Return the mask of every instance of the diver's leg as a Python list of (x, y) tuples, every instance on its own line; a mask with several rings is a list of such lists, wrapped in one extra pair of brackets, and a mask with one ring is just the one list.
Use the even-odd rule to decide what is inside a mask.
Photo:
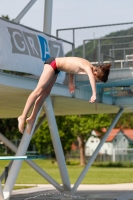
[(25, 105), (22, 115), (21, 114), (18, 118), (18, 127), (20, 132), (23, 133), (24, 129), (24, 124), (28, 114), (30, 110), (37, 98), (43, 94), (54, 77), (55, 73), (53, 68), (50, 65), (46, 64), (44, 65), (44, 69), (38, 83), (36, 88), (35, 89), (29, 96)]
[(26, 119), (27, 125), (27, 132), (30, 134), (31, 131), (35, 120), (38, 112), (40, 109), (44, 101), (50, 93), (51, 90), (56, 80), (57, 76), (58, 75), (55, 75), (50, 83), (43, 93), (39, 96), (35, 102), (31, 115)]

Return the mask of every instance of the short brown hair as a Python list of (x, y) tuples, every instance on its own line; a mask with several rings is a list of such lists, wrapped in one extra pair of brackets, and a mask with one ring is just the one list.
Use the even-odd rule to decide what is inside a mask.
[(106, 81), (107, 83), (108, 77), (108, 76), (110, 72), (111, 63), (107, 64), (103, 64), (95, 66), (97, 67), (97, 71), (98, 73), (97, 78), (101, 81), (105, 83)]

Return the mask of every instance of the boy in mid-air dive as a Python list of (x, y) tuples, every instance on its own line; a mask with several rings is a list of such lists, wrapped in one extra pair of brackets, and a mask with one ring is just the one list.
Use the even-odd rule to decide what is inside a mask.
[[(28, 98), (22, 114), (18, 118), (18, 127), (20, 132), (23, 133), (24, 131), (24, 125), (26, 121), (27, 123), (27, 132), (30, 134), (31, 131), (38, 112), (40, 109), (44, 101), (50, 93), (51, 90), (56, 80), (57, 76), (60, 71), (63, 71), (69, 73), (69, 84), (68, 86), (71, 93), (74, 92), (75, 88), (73, 81), (74, 74), (87, 74), (89, 78), (90, 83), (92, 90), (92, 95), (89, 101), (90, 103), (94, 103), (96, 100), (96, 81), (100, 81), (105, 82), (108, 80), (108, 76), (110, 71), (111, 64), (100, 65), (98, 66), (94, 66), (88, 61), (82, 58), (76, 57), (60, 57), (58, 58), (49, 58), (44, 64), (44, 69), (41, 75), (38, 83), (36, 88), (34, 90), (29, 96)], [(33, 109), (31, 114), (27, 119), (27, 116), (32, 106), (33, 106)]]

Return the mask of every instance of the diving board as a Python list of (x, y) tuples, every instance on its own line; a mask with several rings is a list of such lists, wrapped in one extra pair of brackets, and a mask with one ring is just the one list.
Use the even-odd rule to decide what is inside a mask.
[(3, 160), (33, 160), (42, 159), (46, 158), (46, 156), (0, 156), (0, 161)]

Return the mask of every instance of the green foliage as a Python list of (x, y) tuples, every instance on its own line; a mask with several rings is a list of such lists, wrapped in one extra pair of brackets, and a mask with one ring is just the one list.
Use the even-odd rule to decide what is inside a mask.
[(133, 163), (131, 162), (114, 162), (116, 163), (110, 162), (104, 162), (100, 163), (98, 162), (94, 162), (92, 166), (95, 167), (110, 168), (133, 168)]
[(2, 15), (2, 18), (7, 20), (11, 20), (10, 19), (8, 15)]
[(10, 140), (14, 139), (22, 137), (21, 136), (21, 135), (18, 130), (18, 122), (16, 118), (13, 118), (9, 119), (0, 119), (0, 132), (4, 135)]
[(121, 128), (119, 127), (124, 128), (129, 128), (133, 129), (133, 114), (131, 113), (124, 113), (119, 120), (116, 126), (117, 128)]
[[(68, 116), (57, 116), (56, 119), (57, 124), (60, 137), (64, 153), (65, 154), (71, 150), (71, 145), (75, 138), (75, 137), (72, 133), (71, 128), (71, 124), (72, 122), (70, 117)], [(52, 153), (53, 155), (53, 147), (52, 143), (49, 129), (48, 125), (47, 120), (45, 120), (38, 131), (36, 133), (33, 137), (32, 141), (35, 142), (37, 148), (39, 153), (44, 154), (47, 152), (48, 153)]]
[(50, 153), (51, 152), (53, 148), (51, 139), (49, 130), (47, 121), (46, 119), (40, 127), (35, 134), (32, 139), (32, 142), (34, 142), (36, 146), (39, 153), (42, 154)]
[[(115, 128), (126, 129), (133, 129), (133, 114), (131, 113), (123, 113), (119, 120), (118, 121), (115, 127)], [(116, 115), (117, 114), (108, 114), (108, 115), (111, 120), (112, 121)]]
[(64, 153), (66, 155), (67, 152), (70, 152), (72, 143), (74, 142), (76, 138), (71, 129), (72, 125), (73, 127), (73, 122), (71, 118), (73, 117), (70, 116), (57, 116), (56, 119), (57, 124), (58, 128), (61, 141)]
[(12, 21), (14, 21), (14, 19), (11, 20), (9, 16), (7, 15), (2, 15), (2, 18), (6, 20)]
[[(71, 150), (71, 146), (73, 142), (77, 139), (77, 136), (79, 136), (83, 139), (81, 140), (87, 140), (89, 136), (90, 138), (91, 132), (94, 129), (98, 131), (102, 132), (102, 128), (105, 127), (107, 128), (110, 124), (111, 123), (110, 119), (107, 114), (99, 114), (101, 115), (97, 115), (69, 116), (57, 116), (56, 119), (57, 124), (61, 141), (64, 153), (65, 154)], [(32, 141), (34, 142), (40, 154), (44, 154), (48, 153), (53, 154), (53, 147), (50, 134), (48, 124), (46, 119), (43, 124), (42, 124), (40, 128), (33, 137)]]
[[(13, 118), (11, 119), (0, 119), (0, 133), (1, 133), (11, 141), (14, 139), (18, 139), (21, 138), (22, 134), (20, 134), (17, 127), (18, 127), (18, 123), (17, 119)], [(4, 153), (5, 150), (3, 149), (5, 149), (3, 145), (0, 145), (0, 153)], [(7, 149), (7, 153), (11, 153), (10, 154), (12, 153), (10, 149), (8, 147)]]
[(102, 128), (105, 127), (105, 128), (109, 127), (109, 126), (111, 122), (111, 121), (108, 115), (106, 114), (100, 114), (98, 115), (95, 114), (91, 115), (74, 116), (72, 117), (73, 123), (73, 125), (72, 130), (75, 135), (84, 135), (86, 139), (89, 137), (90, 137), (91, 133), (92, 130), (96, 130), (100, 132), (102, 132)]

